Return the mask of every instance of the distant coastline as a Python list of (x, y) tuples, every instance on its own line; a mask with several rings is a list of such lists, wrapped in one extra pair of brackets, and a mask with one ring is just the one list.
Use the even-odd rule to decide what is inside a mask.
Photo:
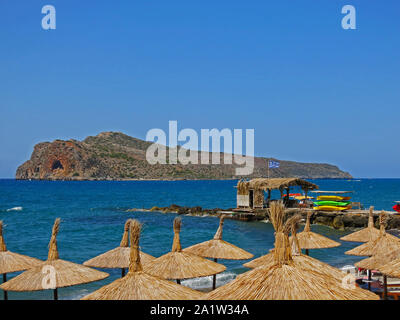
[[(351, 174), (341, 170), (336, 166), (330, 164), (312, 163), (304, 163), (274, 159), (280, 163), (280, 167), (268, 170), (268, 161), (273, 158), (254, 157), (254, 169), (252, 175), (240, 176), (235, 175), (236, 164), (224, 164), (225, 153), (219, 153), (220, 164), (149, 164), (146, 159), (146, 151), (152, 143), (138, 139), (116, 132), (104, 132), (94, 136), (88, 137), (82, 141), (72, 140), (56, 140), (52, 142), (43, 142), (35, 145), (31, 158), (19, 167), (16, 172), (15, 178), (19, 180), (85, 180), (89, 181), (110, 180), (133, 181), (152, 180), (169, 180), (173, 181), (184, 180), (234, 180), (242, 178), (271, 177), (296, 177), (310, 179), (352, 179)], [(208, 158), (216, 155), (208, 152)]]

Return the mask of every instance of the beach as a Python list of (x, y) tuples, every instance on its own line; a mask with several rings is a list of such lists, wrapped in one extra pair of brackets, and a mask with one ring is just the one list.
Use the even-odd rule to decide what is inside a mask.
[[(48, 244), (54, 219), (59, 216), (62, 221), (58, 238), (58, 246), (60, 258), (74, 262), (81, 263), (99, 254), (118, 246), (126, 219), (134, 218), (143, 223), (143, 227), (140, 246), (142, 251), (157, 257), (171, 250), (172, 240), (172, 221), (178, 215), (155, 212), (129, 212), (133, 208), (147, 208), (155, 206), (167, 206), (173, 203), (183, 206), (201, 206), (205, 208), (235, 208), (236, 192), (234, 188), (236, 181), (86, 181), (79, 182), (68, 181), (30, 181), (0, 180), (0, 219), (4, 221), (4, 236), (9, 250), (41, 259), (47, 258)], [(363, 179), (359, 180), (313, 180), (321, 189), (332, 190), (354, 190), (353, 200), (361, 202), (367, 209), (372, 204), (376, 210), (391, 210), (394, 200), (400, 200), (400, 179)], [(224, 239), (254, 254), (256, 258), (266, 253), (273, 247), (274, 235), (272, 224), (264, 222), (246, 222), (226, 219), (224, 229)], [(336, 267), (350, 266), (362, 258), (343, 253), (355, 247), (357, 243), (340, 241), (339, 238), (351, 232), (312, 224), (312, 230), (341, 243), (338, 248), (310, 250), (310, 255)], [(203, 217), (182, 215), (181, 243), (183, 248), (212, 238), (218, 226), (218, 220), (214, 217)], [(100, 281), (59, 290), (59, 299), (78, 299), (120, 277), (120, 270), (106, 269), (110, 277)], [(225, 260), (226, 271), (217, 276), (217, 286), (230, 282), (236, 275), (249, 270), (241, 265), (248, 261), (235, 261)], [(52, 293), (45, 291), (19, 293), (9, 292), (9, 299), (52, 299)], [(186, 280), (181, 284), (203, 291), (210, 287), (212, 282), (211, 277)], [(10, 279), (19, 273), (7, 275)]]

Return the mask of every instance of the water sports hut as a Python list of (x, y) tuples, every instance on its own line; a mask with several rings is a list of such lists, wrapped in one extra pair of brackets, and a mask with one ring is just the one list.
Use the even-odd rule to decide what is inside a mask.
[(256, 178), (249, 181), (240, 180), (237, 185), (237, 208), (255, 209), (260, 208), (264, 208), (265, 201), (264, 192), (268, 193), (266, 204), (268, 205), (271, 199), (271, 190), (279, 190), (281, 194), (281, 199), (287, 198), (284, 200), (289, 201), (290, 189), (292, 187), (301, 187), (307, 199), (308, 192), (319, 188), (317, 185), (299, 178)]

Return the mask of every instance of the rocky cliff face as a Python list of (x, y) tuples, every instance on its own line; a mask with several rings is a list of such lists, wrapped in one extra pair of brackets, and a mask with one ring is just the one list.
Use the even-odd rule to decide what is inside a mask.
[[(130, 137), (122, 133), (112, 132), (104, 132), (96, 136), (87, 138), (83, 141), (71, 140), (67, 141), (57, 140), (50, 142), (39, 143), (34, 148), (31, 158), (17, 169), (16, 179), (74, 180), (138, 179), (227, 179), (240, 178), (235, 175), (236, 164), (228, 165), (223, 164), (217, 165), (204, 165), (160, 164), (152, 165), (147, 162), (145, 157), (147, 148), (152, 143)], [(281, 161), (280, 169), (270, 169), (270, 177), (333, 178), (351, 178), (351, 174), (341, 171), (335, 166), (327, 164), (321, 164), (301, 163), (289, 161)], [(255, 158), (255, 166), (253, 174), (247, 178), (267, 176), (267, 158)], [(222, 160), (223, 154), (219, 154)]]

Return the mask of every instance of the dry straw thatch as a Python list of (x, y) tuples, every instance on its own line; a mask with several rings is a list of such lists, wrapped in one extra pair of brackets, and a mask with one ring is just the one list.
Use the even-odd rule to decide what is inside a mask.
[(208, 276), (220, 273), (226, 270), (226, 267), (220, 264), (186, 252), (183, 252), (181, 246), (179, 236), (181, 225), (181, 218), (175, 218), (174, 223), (174, 238), (171, 252), (168, 253), (152, 261), (146, 265), (144, 267), (145, 272), (166, 279), (173, 279), (177, 280)]
[(313, 190), (318, 189), (318, 186), (312, 183), (302, 179), (298, 178), (256, 178), (248, 181), (248, 188), (256, 190), (256, 189), (269, 190), (278, 189), (282, 190), (294, 186), (299, 186), (305, 190)]
[(248, 195), (249, 189), (249, 182), (244, 180), (239, 180), (237, 186), (237, 193), (240, 195)]
[[(7, 273), (11, 273), (25, 270), (33, 267), (41, 263), (42, 261), (38, 259), (8, 251), (4, 240), (3, 233), (3, 221), (0, 221), (0, 272), (3, 276), (3, 283), (7, 282)], [(4, 291), (4, 300), (8, 299), (7, 291)]]
[(280, 202), (280, 215), (272, 217), (273, 224), (276, 231), (276, 235), (274, 255), (274, 260), (273, 264), (259, 267), (240, 275), (233, 281), (207, 294), (207, 299), (214, 299), (218, 300), (222, 299), (243, 300), (331, 300), (372, 299), (376, 300), (380, 297), (370, 292), (359, 288), (349, 289), (342, 286), (338, 281), (331, 277), (322, 274), (317, 270), (312, 270), (300, 267), (292, 259), (289, 237), (287, 233), (290, 228), (280, 225), (284, 215), (284, 207)]
[[(129, 267), (130, 250), (129, 245), (129, 228), (131, 220), (132, 219), (128, 219), (125, 224), (123, 236), (119, 247), (113, 249), (91, 259), (84, 262), (83, 265), (92, 267), (101, 268), (121, 268), (124, 275), (124, 269)], [(155, 257), (140, 251), (141, 261), (144, 265), (151, 261), (155, 259)]]
[(4, 274), (16, 272), (25, 270), (38, 265), (43, 262), (41, 260), (24, 255), (18, 254), (7, 250), (3, 235), (3, 223), (4, 222), (0, 221), (0, 274)]
[(303, 231), (298, 234), (297, 235), (300, 246), (303, 249), (311, 249), (330, 248), (340, 246), (340, 243), (337, 242), (319, 234), (312, 232), (310, 228), (310, 218), (312, 213), (310, 211), (307, 215), (307, 219), (306, 224)]
[(232, 244), (222, 240), (222, 235), (224, 219), (225, 217), (221, 215), (219, 227), (213, 239), (208, 241), (203, 242), (189, 247), (184, 249), (183, 252), (190, 253), (199, 256), (207, 258), (221, 259), (234, 260), (244, 260), (252, 258), (254, 255)]
[[(338, 269), (309, 256), (302, 254), (297, 238), (297, 233), (298, 223), (301, 218), (301, 215), (296, 215), (291, 218), (293, 221), (288, 220), (288, 225), (291, 225), (291, 231), (292, 235), (291, 240), (291, 250), (292, 258), (295, 264), (303, 268), (313, 270), (318, 270), (321, 274), (332, 277), (339, 281), (341, 281), (346, 274)], [(243, 265), (252, 269), (264, 266), (273, 264), (274, 260), (274, 256), (272, 252), (251, 261)]]
[(390, 252), (380, 253), (364, 259), (356, 263), (355, 264), (356, 267), (369, 270), (377, 270), (381, 271), (381, 268), (395, 260), (400, 258), (400, 248), (398, 249)]
[[(365, 228), (340, 238), (340, 239), (344, 241), (359, 242), (367, 242), (372, 241), (378, 238), (380, 234), (380, 230), (374, 227), (374, 223), (373, 214), (374, 208), (372, 205), (369, 210), (369, 213), (368, 226)], [(386, 235), (389, 237), (396, 238), (395, 236), (388, 234)]]
[(134, 219), (130, 225), (131, 240), (129, 272), (126, 276), (115, 281), (84, 297), (83, 300), (194, 300), (201, 299), (204, 294), (200, 292), (191, 289), (160, 278), (149, 275), (144, 272), (141, 263), (141, 257), (139, 253), (140, 223)]
[(386, 215), (383, 211), (380, 215), (380, 234), (378, 238), (372, 241), (370, 241), (350, 250), (344, 253), (348, 255), (367, 256), (373, 256), (378, 254), (382, 254), (389, 253), (396, 250), (400, 249), (400, 239), (396, 237), (389, 237), (385, 230)]
[[(222, 236), (223, 226), (225, 216), (223, 214), (220, 218), (220, 221), (218, 229), (214, 237), (214, 239), (197, 244), (187, 248), (182, 251), (206, 258), (213, 258), (216, 263), (218, 259), (237, 260), (244, 260), (252, 258), (254, 255), (232, 244), (222, 240)], [(216, 275), (213, 275), (213, 289), (217, 288), (216, 287)]]
[[(26, 271), (0, 286), (1, 289), (8, 291), (33, 291), (51, 289), (55, 289), (54, 298), (57, 299), (57, 293), (56, 289), (101, 280), (109, 276), (107, 273), (98, 271), (85, 266), (66, 261), (59, 259), (56, 236), (59, 230), (60, 219), (56, 218), (53, 228), (51, 239), (49, 245), (49, 251), (47, 261), (42, 262), (38, 265)], [(47, 280), (53, 271), (56, 281), (48, 286)]]

